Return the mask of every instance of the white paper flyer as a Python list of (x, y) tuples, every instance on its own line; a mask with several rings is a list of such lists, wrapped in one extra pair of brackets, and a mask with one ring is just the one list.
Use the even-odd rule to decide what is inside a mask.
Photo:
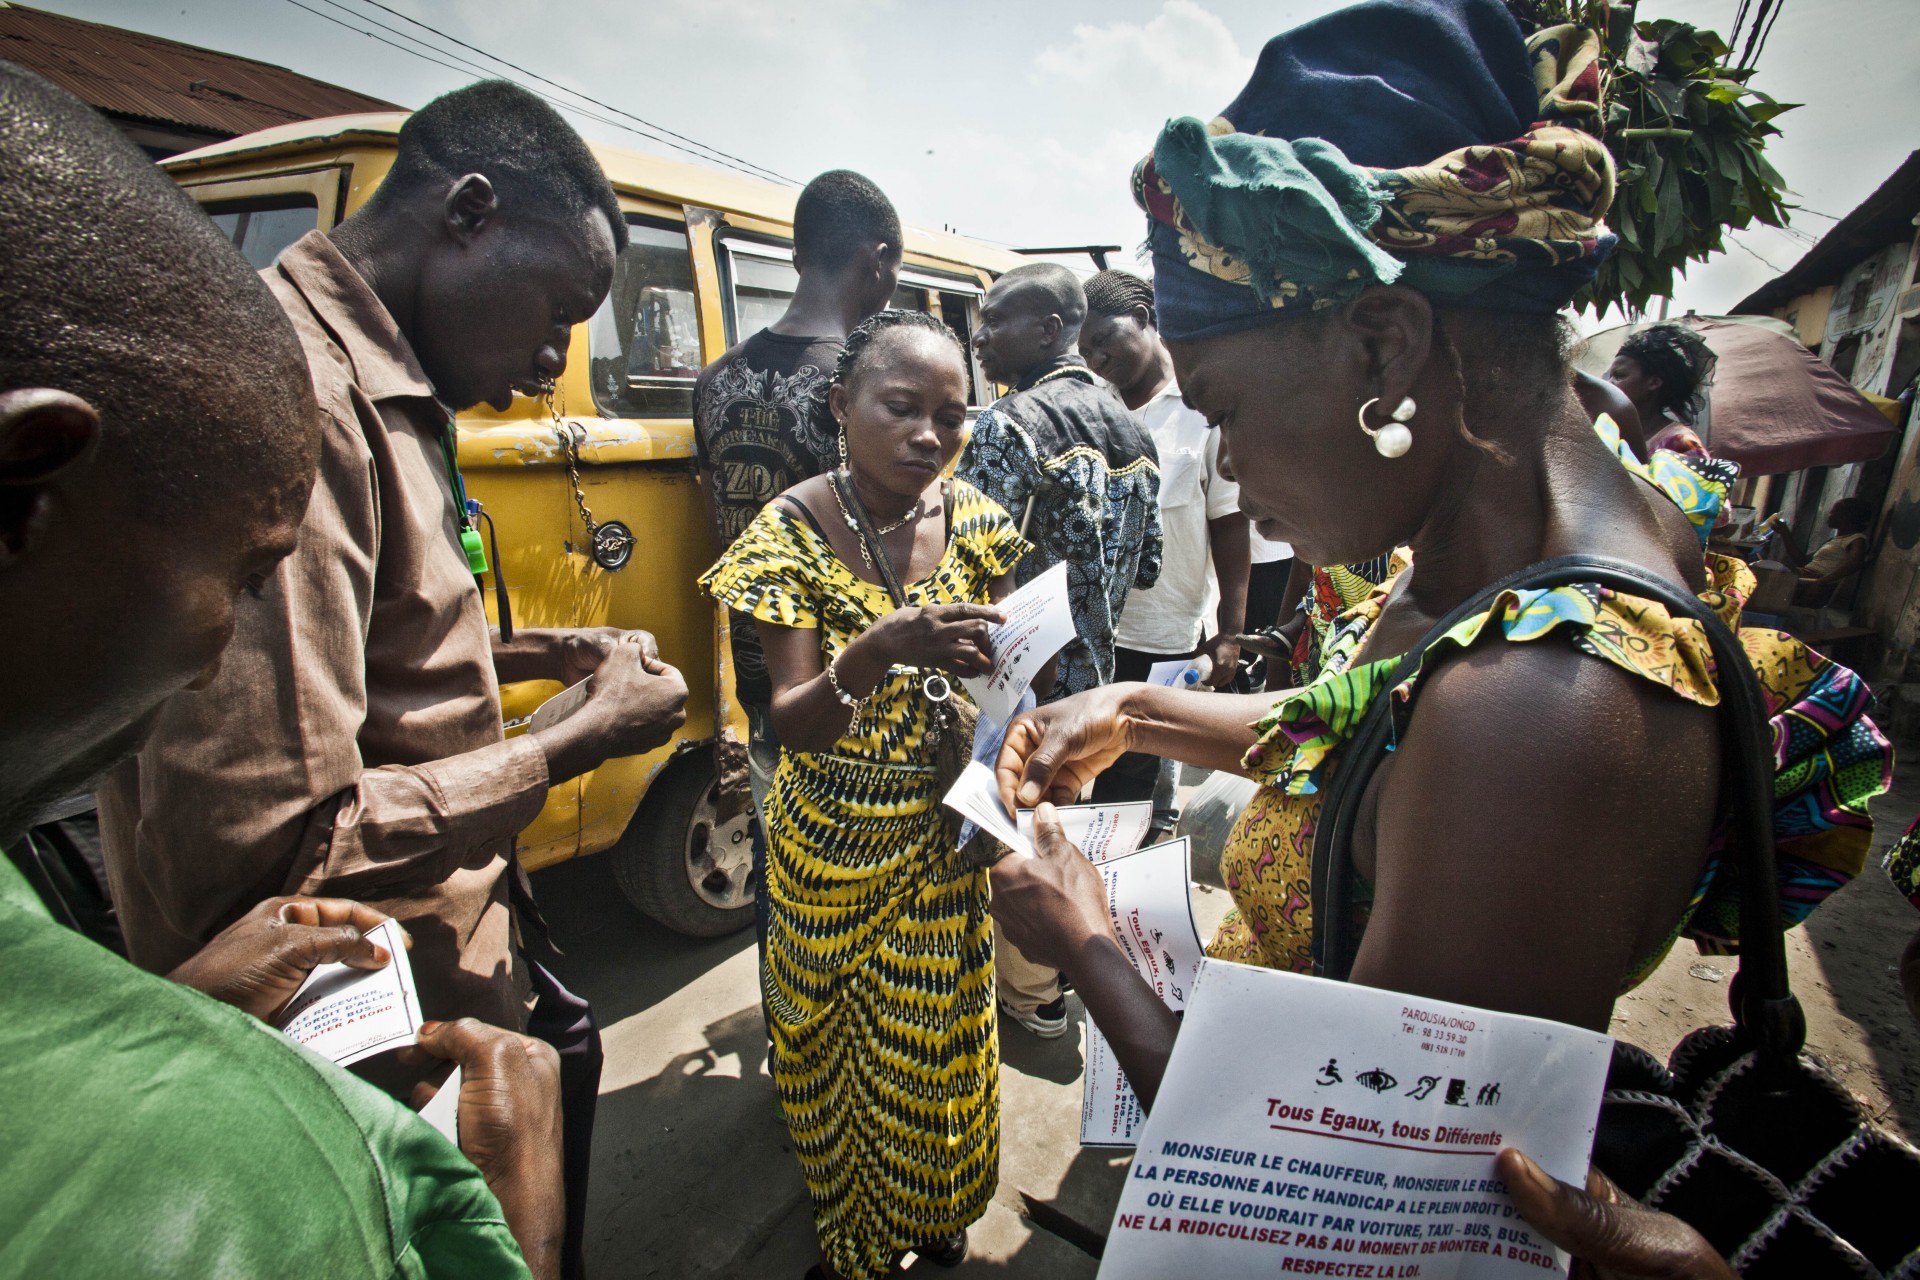
[[(1065, 835), (1096, 866), (1132, 854), (1139, 849), (1152, 825), (1153, 805), (1151, 800), (1104, 805), (1090, 804), (1058, 807), (1056, 811)], [(1019, 833), (1031, 843), (1034, 838), (1034, 811), (1022, 809), (1016, 815)]]
[[(1197, 659), (1173, 659), (1152, 664), (1147, 675), (1147, 683), (1157, 686), (1183, 688), (1208, 688), (1202, 682), (1205, 678), (1198, 675), (1199, 664)], [(1197, 673), (1191, 681), (1186, 678), (1189, 672)]]
[[(1192, 914), (1188, 872), (1189, 841), (1183, 838), (1102, 861), (1100, 868), (1107, 887), (1109, 908), (1124, 954), (1170, 1009), (1184, 1010), (1204, 952)], [(1136, 1142), (1143, 1119), (1139, 1104), (1103, 1034), (1089, 1021), (1083, 1082), (1081, 1142), (1093, 1146), (1131, 1146)]]
[(1172, 1274), (1232, 1279), (1286, 1275), (1533, 1280), (1565, 1272), (1567, 1259), (1523, 1222), (1493, 1169), (1500, 1148), (1519, 1147), (1554, 1177), (1583, 1186), (1612, 1043), (1606, 1035), (1563, 1024), (1208, 959), (1203, 965), (1152, 1114), (1144, 1127), (1099, 1271), (1102, 1280), (1159, 1280)]
[(962, 842), (969, 837), (975, 825), (1016, 852), (1031, 856), (1034, 852), (1031, 839), (1020, 832), (1001, 800), (995, 772), (976, 760), (970, 761), (943, 799), (943, 803), (962, 815), (969, 823), (962, 828)]
[(297, 1042), (343, 1067), (386, 1050), (413, 1045), (423, 1020), (400, 926), (391, 918), (367, 933), (367, 938), (385, 948), (392, 959), (379, 970), (365, 971), (336, 962), (316, 967), (275, 1020), (274, 1025)]
[[(942, 801), (970, 821), (961, 831), (963, 844), (976, 825), (1017, 853), (1035, 855), (1033, 810), (1022, 810), (1010, 817), (1002, 803), (994, 771), (977, 761), (970, 762)], [(1058, 807), (1057, 811), (1066, 836), (1096, 863), (1134, 852), (1151, 827), (1152, 807), (1150, 800), (1112, 805), (1079, 805)]]
[(527, 732), (531, 734), (541, 733), (568, 718), (583, 706), (592, 692), (592, 676), (584, 679), (556, 694), (538, 706), (527, 721)]
[[(1007, 733), (1008, 723), (998, 723), (983, 713), (976, 718), (975, 735), (971, 750), (971, 761), (983, 766), (992, 776)], [(957, 842), (958, 846), (965, 846), (980, 829), (980, 823), (969, 817), (962, 825)], [(1037, 700), (1030, 687), (1021, 694), (1014, 710), (1013, 715), (1035, 708)], [(968, 786), (977, 790), (980, 780), (976, 774)], [(996, 802), (993, 809), (997, 815), (1004, 812)]]
[(462, 1068), (456, 1062), (451, 1073), (428, 1103), (417, 1114), (457, 1146), (458, 1142), (458, 1101), (463, 1079)]
[(987, 676), (964, 678), (962, 682), (984, 717), (1003, 727), (1012, 719), (1020, 700), (1040, 668), (1076, 634), (1068, 597), (1066, 562), (1062, 561), (998, 602), (997, 607), (1007, 614), (1007, 621), (990, 630), (993, 667)]

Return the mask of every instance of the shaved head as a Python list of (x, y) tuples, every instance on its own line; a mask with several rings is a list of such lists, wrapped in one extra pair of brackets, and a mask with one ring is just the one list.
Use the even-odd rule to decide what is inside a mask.
[(100, 413), (100, 461), (139, 480), (130, 515), (160, 521), (245, 501), (247, 484), (311, 466), (317, 443), (311, 390), (286, 379), (288, 366), (305, 369), (297, 339), (275, 300), (235, 248), (171, 180), (88, 105), (37, 76), (0, 61), (0, 243), (5, 245), (0, 297), (7, 319), (0, 327), (0, 389), (56, 387), (87, 400)]
[(0, 840), (10, 840), (42, 805), (80, 790), (139, 746), (168, 698), (213, 672), (233, 631), (235, 594), (260, 583), (294, 544), (316, 471), (320, 422), (302, 350), (279, 304), (234, 247), (169, 179), (91, 108), (36, 76), (0, 61), (0, 302), (7, 320), (0, 327), (0, 614), (17, 623), (0, 632)]
[(1050, 263), (1030, 263), (999, 276), (987, 295), (973, 340), (974, 349), (988, 378), (1012, 386), (1072, 352), (1087, 312), (1086, 295), (1078, 277), (1064, 267)]
[(1064, 266), (1052, 263), (1033, 263), (1016, 268), (1004, 274), (995, 285), (995, 292), (1003, 292), (1010, 305), (1022, 308), (1044, 307), (1059, 315), (1063, 325), (1070, 335), (1077, 332), (1087, 313), (1086, 293), (1078, 277)]

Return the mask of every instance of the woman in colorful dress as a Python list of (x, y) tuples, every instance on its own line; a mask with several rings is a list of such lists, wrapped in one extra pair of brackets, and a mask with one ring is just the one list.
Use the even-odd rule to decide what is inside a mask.
[[(965, 865), (946, 833), (934, 778), (934, 742), (946, 713), (933, 698), (960, 695), (950, 676), (980, 674), (990, 666), (988, 631), (1026, 545), (1005, 512), (966, 483), (941, 479), (964, 442), (967, 372), (960, 341), (939, 319), (898, 309), (873, 316), (849, 335), (828, 399), (841, 431), (842, 470), (803, 482), (771, 502), (701, 582), (714, 599), (756, 617), (775, 691), (772, 711), (783, 749), (767, 812), (769, 923), (763, 989), (772, 1039), (771, 1070), (813, 1200), (824, 1261), (812, 1274), (856, 1280), (885, 1275), (906, 1250), (954, 1266), (966, 1255), (965, 1228), (981, 1216), (996, 1187), (999, 1152), (996, 1027), (987, 873)], [(894, 607), (887, 570), (904, 585), (905, 607)]]
[[(1614, 244), (1601, 219), (1614, 192), (1610, 157), (1584, 125), (1602, 120), (1594, 36), (1566, 26), (1526, 41), (1498, 0), (1374, 0), (1312, 22), (1269, 43), (1246, 90), (1217, 120), (1172, 120), (1135, 173), (1135, 194), (1149, 214), (1157, 312), (1187, 398), (1223, 431), (1221, 455), (1262, 535), (1288, 541), (1312, 564), (1351, 566), (1408, 546), (1412, 561), (1340, 616), (1321, 649), (1315, 682), (1278, 698), (1188, 695), (1131, 684), (1090, 691), (1014, 721), (998, 765), (1005, 800), (1024, 806), (1068, 799), (1126, 749), (1244, 772), (1263, 784), (1231, 836), (1222, 869), (1237, 905), (1208, 950), (1216, 957), (1304, 971), (1315, 912), (1364, 914), (1353, 982), (1606, 1030), (1616, 995), (1648, 973), (1683, 930), (1711, 950), (1736, 943), (1732, 877), (1717, 875), (1720, 695), (1703, 628), (1653, 602), (1590, 585), (1504, 594), (1426, 651), (1417, 676), (1390, 691), (1395, 667), (1440, 619), (1502, 577), (1547, 558), (1581, 553), (1627, 561), (1691, 591), (1736, 628), (1752, 575), (1704, 549), (1735, 468), (1661, 452), (1643, 464), (1575, 399), (1558, 315)], [(1740, 633), (1776, 717), (1778, 851), (1787, 909), (1798, 917), (1860, 869), (1871, 837), (1866, 801), (1885, 787), (1891, 757), (1857, 677), (1776, 631)], [(1005, 860), (994, 870), (994, 916), (1015, 946), (1065, 971), (1150, 1105), (1178, 1027), (1113, 939), (1102, 881), (1041, 810), (1042, 858)], [(1351, 848), (1362, 904), (1311, 902), (1311, 848), (1322, 790), (1360, 718), (1379, 696), (1394, 698), (1395, 746), (1362, 800)]]

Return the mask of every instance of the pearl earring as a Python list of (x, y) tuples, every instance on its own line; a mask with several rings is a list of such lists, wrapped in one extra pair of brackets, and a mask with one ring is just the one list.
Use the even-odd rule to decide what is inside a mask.
[(1378, 402), (1378, 397), (1368, 400), (1361, 406), (1357, 416), (1361, 430), (1373, 440), (1376, 450), (1383, 458), (1394, 459), (1405, 455), (1412, 446), (1412, 434), (1404, 424), (1412, 419), (1417, 409), (1415, 401), (1409, 396), (1402, 399), (1396, 408), (1390, 412), (1390, 423), (1377, 430), (1366, 425), (1365, 416), (1368, 409)]

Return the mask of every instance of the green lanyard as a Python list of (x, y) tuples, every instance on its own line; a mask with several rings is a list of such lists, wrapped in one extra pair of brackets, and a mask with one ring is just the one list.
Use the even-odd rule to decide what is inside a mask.
[(481, 536), (472, 524), (474, 504), (467, 499), (462, 476), (457, 463), (457, 440), (455, 422), (449, 414), (442, 429), (441, 445), (451, 491), (456, 526), (459, 532), (459, 538), (471, 573), (477, 577), (488, 572), (488, 565)]

